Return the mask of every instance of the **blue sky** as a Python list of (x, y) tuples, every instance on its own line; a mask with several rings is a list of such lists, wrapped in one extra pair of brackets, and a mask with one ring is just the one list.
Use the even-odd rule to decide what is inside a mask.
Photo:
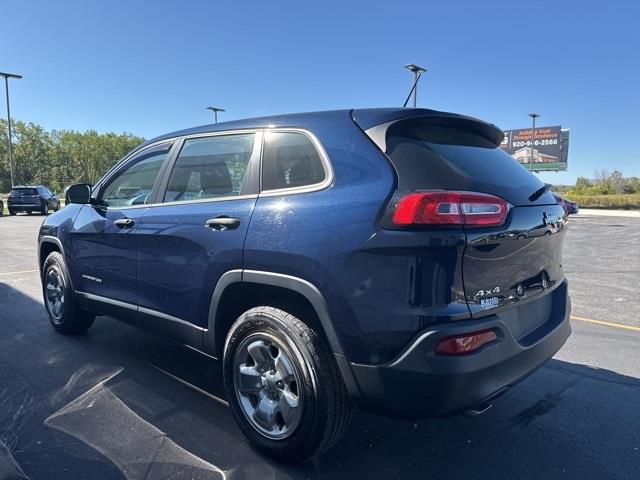
[[(0, 71), (19, 72), (25, 78), (11, 83), (12, 117), (39, 123), (46, 128), (130, 132), (149, 138), (169, 131), (211, 122), (211, 114), (203, 108), (213, 103), (229, 110), (220, 117), (226, 120), (275, 113), (341, 108), (401, 105), (410, 87), (410, 74), (401, 66), (412, 61), (430, 69), (420, 84), (419, 106), (469, 114), (492, 122), (505, 129), (527, 127), (531, 110), (541, 114), (540, 125), (561, 125), (572, 130), (568, 173), (542, 175), (545, 182), (570, 183), (578, 176), (592, 177), (596, 169), (621, 169), (625, 175), (640, 176), (639, 121), (640, 101), (640, 2), (516, 1), (373, 1), (259, 2), (87, 0), (83, 1), (14, 1), (5, 3), (1, 19)], [(4, 117), (4, 94), (0, 101)]]

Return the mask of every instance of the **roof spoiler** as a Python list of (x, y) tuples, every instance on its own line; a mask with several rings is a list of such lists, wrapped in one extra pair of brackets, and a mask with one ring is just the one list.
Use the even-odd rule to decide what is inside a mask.
[[(387, 132), (390, 126), (403, 122), (418, 122), (422, 124), (430, 124), (450, 127), (463, 130), (477, 134), (488, 140), (498, 148), (504, 137), (504, 132), (494, 125), (475, 118), (451, 113), (422, 109), (409, 109), (403, 111), (396, 112), (390, 117), (396, 117), (375, 125), (370, 125), (377, 120), (383, 120), (382, 116), (375, 118), (367, 118), (367, 111), (363, 110), (364, 118), (360, 115), (358, 110), (354, 110), (352, 115), (354, 120), (383, 152), (387, 153), (386, 142)], [(401, 112), (405, 115), (397, 115)]]

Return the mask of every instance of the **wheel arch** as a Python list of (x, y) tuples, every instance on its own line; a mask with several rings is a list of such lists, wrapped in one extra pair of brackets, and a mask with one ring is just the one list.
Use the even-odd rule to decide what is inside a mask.
[[(211, 299), (208, 316), (208, 328), (205, 334), (204, 342), (207, 353), (217, 358), (221, 358), (224, 343), (228, 329), (235, 320), (234, 315), (225, 315), (225, 308), (235, 300), (228, 295), (234, 290), (251, 289), (252, 285), (258, 288), (264, 288), (263, 292), (287, 294), (289, 300), (300, 298), (305, 300), (301, 303), (300, 308), (310, 307), (314, 316), (311, 320), (321, 331), (319, 332), (326, 340), (333, 354), (343, 354), (343, 350), (332, 324), (324, 297), (317, 287), (304, 279), (279, 273), (253, 270), (232, 270), (223, 274), (217, 284)], [(265, 303), (246, 300), (239, 305), (241, 310), (247, 306), (257, 303)], [(300, 312), (288, 312), (295, 314)]]
[(63, 257), (65, 257), (64, 250), (62, 244), (58, 238), (49, 235), (45, 235), (39, 238), (38, 256), (40, 273), (42, 274), (42, 270), (45, 261), (47, 257), (51, 252), (56, 251), (62, 254)]

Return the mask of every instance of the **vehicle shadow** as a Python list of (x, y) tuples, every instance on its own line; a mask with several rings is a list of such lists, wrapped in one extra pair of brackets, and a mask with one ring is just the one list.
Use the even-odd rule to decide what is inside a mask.
[[(16, 460), (31, 478), (231, 478), (235, 479), (380, 478), (520, 478), (631, 478), (640, 468), (640, 380), (608, 370), (553, 360), (502, 398), (489, 412), (473, 420), (461, 416), (448, 419), (411, 422), (393, 420), (356, 413), (350, 430), (338, 445), (312, 462), (295, 466), (273, 463), (249, 447), (223, 401), (220, 362), (104, 317), (87, 334), (71, 337), (53, 333), (37, 295), (19, 291), (10, 283), (0, 283), (0, 322), (3, 326), (0, 348), (0, 433), (20, 411), (14, 426)], [(22, 398), (27, 407), (18, 408)]]

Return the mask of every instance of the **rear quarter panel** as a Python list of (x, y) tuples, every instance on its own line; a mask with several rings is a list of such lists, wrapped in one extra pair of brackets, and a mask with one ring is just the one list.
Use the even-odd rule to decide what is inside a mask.
[(346, 113), (326, 121), (320, 114), (317, 122), (294, 125), (308, 130), (317, 136), (331, 161), (334, 172), (334, 182), (329, 188), (314, 192), (260, 197), (256, 204), (245, 245), (245, 268), (297, 276), (315, 285), (325, 297), (331, 318), (342, 348), (348, 356), (361, 336), (361, 327), (348, 301), (350, 287), (337, 280), (336, 272), (375, 232), (378, 219), (395, 186), (395, 177), (390, 164)]

